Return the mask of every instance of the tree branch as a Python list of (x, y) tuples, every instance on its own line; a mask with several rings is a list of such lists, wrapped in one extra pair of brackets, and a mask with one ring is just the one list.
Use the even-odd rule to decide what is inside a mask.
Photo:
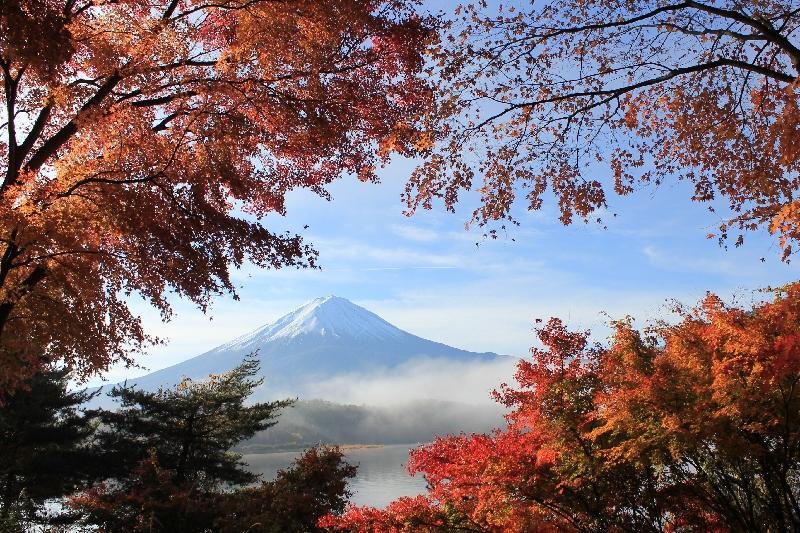
[(6, 112), (8, 119), (6, 124), (7, 132), (8, 160), (8, 166), (4, 183), (15, 179), (20, 165), (16, 135), (16, 111), (15, 111), (18, 81), (12, 76), (9, 62), (2, 61), (0, 64), (3, 74), (6, 105)]
[(0, 304), (0, 338), (2, 338), (2, 334), (5, 326), (8, 322), (9, 317), (13, 309), (19, 301), (33, 289), (39, 282), (45, 278), (47, 271), (43, 265), (38, 265), (28, 275), (10, 294), (10, 298)]
[(52, 104), (48, 103), (42, 108), (33, 125), (30, 131), (23, 142), (19, 147), (19, 161), (22, 162), (27, 155), (40, 135), (49, 117), (52, 110)]
[(792, 63), (796, 70), (800, 73), (800, 49), (795, 46), (789, 39), (776, 30), (767, 21), (754, 18), (739, 12), (708, 5), (692, 0), (687, 0), (685, 3), (690, 7), (707, 13), (716, 15), (736, 21), (751, 27), (765, 35), (769, 41), (773, 43), (785, 51), (792, 59)]
[[(30, 171), (36, 171), (66, 143), (77, 130), (77, 125), (76, 118), (88, 110), (100, 104), (111, 92), (116, 85), (123, 79), (119, 73), (113, 73), (90, 99), (82, 106), (77, 115), (46, 141), (39, 148), (25, 165), (25, 170)], [(2, 185), (5, 186), (9, 185), (7, 182)]]
[(66, 190), (55, 195), (56, 197), (61, 198), (71, 195), (77, 189), (85, 185), (93, 183), (118, 185), (144, 183), (154, 180), (158, 177), (163, 176), (163, 172), (159, 172), (139, 178), (117, 179), (102, 178), (94, 176), (82, 179), (73, 184)]
[(199, 93), (190, 90), (177, 93), (156, 98), (153, 98), (135, 101), (130, 104), (134, 107), (146, 107), (160, 105), (168, 103), (180, 98), (196, 96)]
[(180, 0), (172, 0), (165, 11), (161, 18), (163, 19), (161, 20), (166, 20), (170, 18), (174, 12), (178, 5), (179, 1)]
[(688, 74), (701, 72), (725, 66), (729, 66), (752, 72), (787, 83), (793, 83), (796, 78), (787, 74), (737, 60), (724, 58), (713, 61), (669, 70), (666, 74), (629, 85), (613, 89), (603, 89), (575, 92), (553, 96), (549, 98), (513, 104), (501, 111), (487, 118), (477, 125), (468, 129), (477, 130), (517, 109), (558, 102), (577, 98), (590, 97), (607, 97), (579, 111), (586, 111), (635, 90), (665, 82), (677, 77)]

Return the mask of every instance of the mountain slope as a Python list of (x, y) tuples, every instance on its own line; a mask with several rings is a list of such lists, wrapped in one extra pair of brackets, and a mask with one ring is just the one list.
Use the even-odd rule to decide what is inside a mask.
[(265, 382), (264, 396), (299, 395), (314, 398), (313, 391), (305, 389), (303, 384), (317, 382), (334, 375), (392, 368), (416, 358), (434, 358), (455, 361), (490, 361), (502, 356), (491, 353), (477, 353), (455, 348), (410, 334), (392, 325), (373, 313), (343, 298), (330, 296), (316, 299), (277, 320), (194, 358), (128, 382), (149, 390), (176, 384), (184, 377), (202, 379), (213, 373), (222, 373), (234, 367), (246, 356), (257, 352)]

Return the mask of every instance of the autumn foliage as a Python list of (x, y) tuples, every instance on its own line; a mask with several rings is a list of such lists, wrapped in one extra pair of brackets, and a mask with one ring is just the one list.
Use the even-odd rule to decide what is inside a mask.
[(472, 218), (481, 225), (514, 217), (512, 207), (518, 199), (530, 210), (539, 210), (548, 200), (557, 203), (562, 223), (598, 217), (609, 204), (609, 192), (624, 195), (649, 186), (683, 180), (690, 184), (691, 198), (721, 212), (718, 238), (734, 237), (737, 245), (747, 230), (767, 229), (779, 237), (786, 258), (800, 235), (798, 119), (797, 77), (800, 73), (799, 16), (794, 2), (783, 0), (660, 1), (550, 0), (500, 6), (475, 1), (458, 8), (440, 44), (432, 48), (431, 76), (436, 85), (436, 103), (424, 120), (432, 138), (427, 160), (409, 182), (406, 199), (410, 209), (429, 208), (439, 199), (452, 210), (464, 191), (479, 191), (482, 201)]
[(0, 5), (0, 74), (3, 78), (0, 151), (0, 391), (14, 388), (50, 360), (61, 359), (81, 377), (105, 369), (112, 361), (129, 361), (150, 339), (128, 306), (130, 293), (137, 294), (169, 318), (168, 293), (175, 293), (205, 307), (213, 294), (234, 289), (228, 269), (249, 261), (260, 267), (313, 266), (316, 254), (296, 235), (270, 232), (259, 220), (271, 213), (283, 214), (286, 192), (304, 187), (326, 197), (325, 185), (343, 174), (374, 181), (376, 167), (393, 152), (411, 153), (419, 139), (408, 119), (426, 104), (428, 90), (419, 76), (428, 27), (405, 0), (371, 1), (174, 0), (107, 2), (88, 0), (7, 0)]
[(220, 533), (238, 533), (245, 531), (270, 533), (275, 532), (318, 532), (317, 522), (320, 518), (331, 513), (339, 514), (344, 511), (348, 499), (352, 494), (348, 487), (348, 481), (356, 475), (357, 467), (347, 463), (343, 452), (338, 447), (318, 446), (307, 450), (288, 468), (279, 471), (274, 480), (266, 481), (255, 487), (242, 489), (225, 495), (217, 511), (218, 517), (214, 529)]
[(628, 320), (617, 322), (611, 346), (590, 345), (587, 332), (572, 332), (554, 318), (537, 330), (543, 348), (532, 349), (532, 359), (519, 362), (516, 389), (504, 385), (495, 397), (510, 408), (507, 427), (492, 434), (443, 437), (412, 452), (408, 469), (426, 477), (430, 492), (415, 498), (403, 498), (382, 509), (351, 507), (343, 517), (326, 517), (321, 524), (333, 530), (366, 532), (411, 531), (788, 531), (800, 526), (800, 285), (792, 285), (776, 295), (775, 300), (748, 309), (727, 305), (710, 293), (696, 309), (679, 310), (680, 320), (674, 325), (662, 324), (640, 332)]

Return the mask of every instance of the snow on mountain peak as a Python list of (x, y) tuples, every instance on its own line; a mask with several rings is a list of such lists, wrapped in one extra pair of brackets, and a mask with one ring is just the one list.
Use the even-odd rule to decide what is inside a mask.
[(293, 339), (304, 335), (378, 340), (382, 339), (403, 337), (409, 334), (392, 325), (373, 313), (341, 297), (331, 295), (317, 298), (278, 319), (276, 322), (263, 326), (216, 349), (218, 351), (256, 347), (264, 343), (280, 339)]

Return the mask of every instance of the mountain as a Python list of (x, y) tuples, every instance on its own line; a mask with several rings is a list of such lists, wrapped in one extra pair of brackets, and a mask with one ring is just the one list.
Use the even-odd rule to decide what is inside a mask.
[(264, 326), (191, 359), (175, 365), (129, 381), (128, 384), (149, 390), (175, 385), (184, 377), (202, 379), (213, 373), (222, 373), (235, 367), (246, 356), (257, 352), (265, 384), (259, 396), (299, 396), (314, 398), (314, 391), (307, 388), (307, 384), (321, 381), (336, 375), (391, 369), (414, 359), (425, 358), (446, 359), (452, 361), (491, 361), (503, 356), (492, 353), (477, 353), (459, 349), (425, 339), (399, 329), (373, 313), (343, 298), (329, 296), (311, 301), (273, 323)]

